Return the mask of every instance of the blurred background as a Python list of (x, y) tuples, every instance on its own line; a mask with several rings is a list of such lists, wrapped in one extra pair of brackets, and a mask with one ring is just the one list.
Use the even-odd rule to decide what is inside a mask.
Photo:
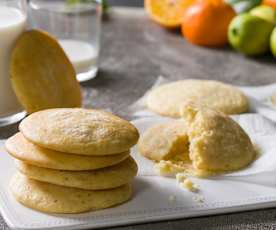
[(126, 6), (141, 7), (143, 6), (143, 0), (109, 0), (107, 1), (110, 5), (117, 6)]

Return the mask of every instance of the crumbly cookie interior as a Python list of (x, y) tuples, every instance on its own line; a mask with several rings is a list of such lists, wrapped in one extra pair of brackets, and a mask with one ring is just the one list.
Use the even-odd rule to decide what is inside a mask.
[(226, 115), (219, 113), (216, 111), (203, 108), (198, 109), (198, 108), (188, 105), (183, 113), (188, 129), (187, 135), (188, 137), (188, 141), (181, 136), (177, 136), (172, 146), (173, 154), (167, 156), (167, 158), (155, 163), (154, 169), (161, 175), (166, 176), (173, 176), (179, 172), (183, 172), (193, 176), (202, 177), (226, 173), (244, 168), (256, 158), (256, 151), (249, 137), (239, 125)]

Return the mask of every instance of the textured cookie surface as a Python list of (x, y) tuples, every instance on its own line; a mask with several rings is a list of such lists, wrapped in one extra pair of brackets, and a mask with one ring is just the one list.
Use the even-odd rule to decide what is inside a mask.
[(31, 30), (23, 33), (16, 42), (15, 46), (12, 53), (10, 68), (10, 73), (12, 85), (19, 100), (29, 114), (30, 113), (49, 108), (72, 107), (81, 107), (81, 95), (80, 86), (76, 79), (76, 74), (72, 65), (62, 49), (56, 40), (46, 33), (36, 30)]
[(188, 142), (187, 127), (184, 120), (180, 120), (172, 121), (162, 124), (158, 124), (151, 127), (144, 133), (140, 139), (138, 144), (138, 148), (139, 152), (147, 158), (158, 161), (163, 160), (171, 159), (177, 155), (178, 156), (184, 158), (188, 156)]
[(129, 155), (129, 151), (120, 154), (116, 154), (108, 156), (88, 156), (72, 154), (69, 154), (52, 150), (46, 148), (40, 147), (27, 140), (21, 133), (17, 133), (6, 141), (5, 146), (9, 154), (15, 158), (23, 161), (29, 164), (34, 165), (40, 167), (63, 170), (89, 170), (102, 168), (114, 165), (126, 159)]
[(249, 137), (241, 127), (233, 120), (229, 116), (215, 110), (201, 106), (190, 104), (186, 104), (182, 109), (183, 118), (179, 120), (171, 121), (167, 123), (155, 125), (146, 130), (139, 141), (138, 148), (139, 152), (145, 157), (155, 161), (154, 169), (161, 175), (166, 176), (182, 172), (195, 176), (204, 177), (217, 174), (225, 173), (236, 170), (241, 169), (245, 167), (255, 160), (256, 155), (256, 151)]
[(17, 201), (30, 208), (40, 211), (50, 213), (78, 213), (111, 207), (125, 202), (130, 199), (132, 193), (130, 184), (124, 185), (115, 189), (94, 191), (92, 190), (86, 190), (55, 185), (30, 179), (20, 173), (16, 173), (12, 179), (10, 185), (11, 190)]
[(139, 135), (137, 129), (129, 122), (109, 113), (103, 111), (88, 109), (74, 108), (72, 109), (51, 109), (37, 112), (32, 114), (26, 118), (20, 123), (19, 128), (25, 137), (32, 142), (40, 146), (62, 152), (79, 154), (84, 155), (108, 155), (120, 153), (129, 150), (138, 141)]
[(220, 112), (204, 107), (200, 107), (189, 105), (183, 109), (183, 115), (189, 124), (188, 134), (190, 143), (189, 154), (195, 168), (199, 170), (212, 171), (214, 172), (219, 171), (230, 171), (240, 169), (251, 163), (255, 158), (256, 152), (250, 138), (240, 126), (240, 125), (233, 120), (228, 116)]
[(149, 94), (147, 98), (147, 104), (148, 108), (157, 113), (165, 116), (176, 117), (180, 117), (180, 111), (183, 105), (189, 102), (199, 103), (201, 104), (228, 114), (237, 114), (242, 113), (247, 111), (249, 106), (248, 101), (246, 97), (241, 91), (234, 87), (220, 82), (208, 80), (197, 80), (192, 79), (186, 80), (178, 81), (166, 84), (152, 90)]
[(18, 170), (25, 175), (30, 178), (49, 183), (69, 187), (73, 187), (82, 189), (93, 190), (98, 190), (114, 188), (121, 186), (128, 183), (136, 176), (137, 172), (137, 165), (133, 158), (129, 157), (129, 158), (122, 162), (116, 165), (101, 169), (96, 170), (82, 171), (74, 171), (58, 170), (43, 168), (38, 167), (27, 164), (21, 161), (16, 161), (16, 165)]

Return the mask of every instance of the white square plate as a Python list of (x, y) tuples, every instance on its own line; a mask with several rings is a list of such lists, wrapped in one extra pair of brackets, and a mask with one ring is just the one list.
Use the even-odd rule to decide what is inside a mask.
[[(52, 215), (46, 214), (29, 209), (16, 202), (9, 191), (9, 181), (15, 170), (12, 158), (6, 152), (3, 147), (3, 141), (0, 141), (0, 168), (1, 172), (0, 183), (0, 210), (5, 220), (11, 229), (74, 229), (97, 228), (156, 221), (207, 215), (248, 210), (272, 207), (276, 207), (276, 186), (268, 185), (264, 183), (258, 183), (239, 180), (223, 179), (223, 178), (214, 180), (210, 179), (203, 180), (194, 178), (193, 181), (200, 186), (200, 192), (197, 194), (189, 192), (179, 187), (174, 178), (164, 178), (156, 176), (145, 176), (140, 173), (134, 181), (134, 196), (132, 200), (120, 206), (108, 209), (76, 215)], [(143, 120), (133, 122), (141, 132), (145, 124)], [(137, 155), (135, 147), (132, 152), (132, 154), (140, 165), (141, 161)], [(199, 196), (204, 198), (203, 202), (197, 201)], [(173, 195), (175, 200), (170, 199)]]

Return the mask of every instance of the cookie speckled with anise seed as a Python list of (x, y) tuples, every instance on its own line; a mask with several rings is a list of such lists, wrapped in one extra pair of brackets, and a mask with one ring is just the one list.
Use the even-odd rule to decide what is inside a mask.
[(181, 117), (180, 111), (184, 104), (191, 102), (203, 105), (220, 111), (226, 114), (237, 114), (245, 112), (249, 110), (249, 105), (247, 97), (238, 89), (230, 85), (222, 83), (217, 81), (207, 80), (202, 80), (188, 79), (190, 80), (185, 80), (173, 82), (166, 84), (160, 86), (152, 90), (147, 97), (147, 105), (149, 109), (157, 113), (165, 116), (176, 117)]
[(26, 139), (40, 146), (54, 150), (68, 153), (84, 155), (97, 156), (109, 155), (121, 153), (129, 150), (134, 145), (137, 143), (139, 136), (137, 129), (129, 122), (110, 113), (99, 110), (76, 108), (67, 108), (62, 109), (51, 109), (37, 112), (32, 114), (26, 118), (20, 123), (19, 128)]
[(78, 171), (83, 170), (92, 170), (106, 167), (117, 164), (122, 161), (129, 157), (129, 151), (122, 153), (112, 155), (108, 156), (88, 156), (64, 153), (49, 149), (38, 146), (29, 141), (19, 132), (8, 139), (5, 144), (6, 149), (9, 154), (15, 158), (23, 161), (29, 164), (41, 167), (53, 169), (64, 170)]
[(18, 202), (30, 208), (47, 213), (78, 213), (111, 207), (125, 202), (131, 198), (132, 192), (130, 184), (127, 184), (117, 188), (106, 190), (92, 191), (94, 190), (86, 190), (61, 186), (30, 179), (22, 174), (18, 172), (13, 177), (11, 181), (10, 186), (12, 193)]
[(141, 137), (138, 144), (138, 149), (141, 154), (147, 158), (157, 161), (170, 159), (174, 157), (182, 155), (182, 159), (187, 158), (188, 160), (188, 145), (189, 145), (188, 141), (187, 126), (184, 120), (180, 119), (181, 120), (170, 121), (165, 123), (154, 125), (145, 131), (145, 132)]
[(10, 70), (11, 82), (17, 97), (25, 109), (29, 114), (41, 110), (50, 108), (71, 107), (81, 107), (82, 102), (80, 85), (77, 80), (75, 70), (62, 48), (57, 41), (47, 33), (37, 30), (29, 30), (21, 34), (15, 43), (15, 45), (11, 55)]
[(99, 190), (115, 188), (121, 186), (130, 182), (136, 176), (137, 172), (137, 165), (133, 158), (129, 157), (129, 158), (120, 163), (113, 166), (95, 170), (77, 171), (59, 170), (43, 168), (24, 163), (26, 162), (16, 160), (16, 165), (18, 170), (25, 175), (30, 178), (40, 181), (49, 183), (68, 187), (72, 187), (89, 190)]
[(240, 125), (230, 117), (218, 111), (205, 107), (191, 104), (185, 106), (181, 112), (189, 125), (188, 132), (190, 145), (189, 150), (189, 155), (195, 169), (214, 172), (224, 172), (236, 170), (243, 168), (253, 162), (256, 156), (256, 152), (250, 138)]

